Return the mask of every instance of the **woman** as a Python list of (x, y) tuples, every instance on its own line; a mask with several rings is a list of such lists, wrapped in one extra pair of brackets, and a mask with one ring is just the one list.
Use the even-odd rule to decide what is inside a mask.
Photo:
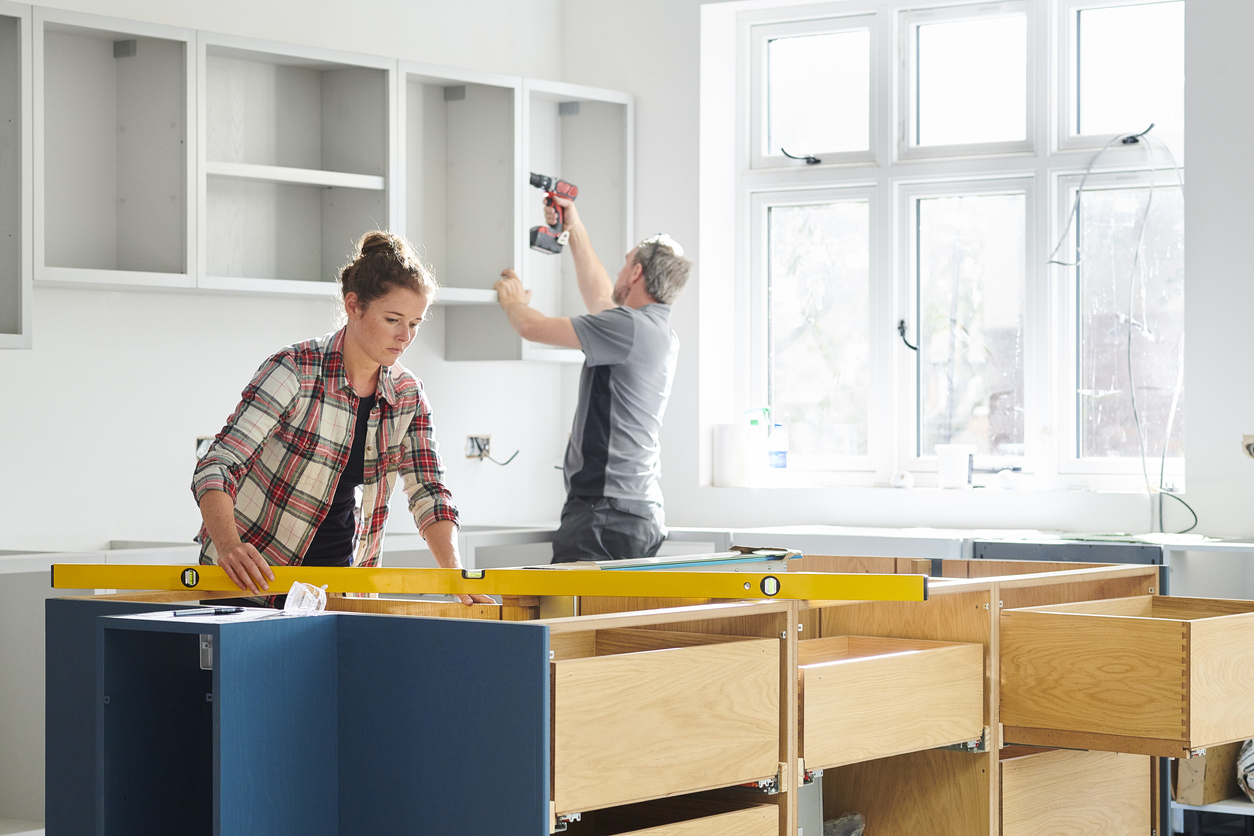
[[(270, 565), (379, 566), (389, 496), (399, 476), (415, 520), (439, 566), (456, 569), (460, 564), (456, 541), (458, 515), (445, 484), (433, 436), (430, 409), (420, 381), (399, 363), (436, 295), (438, 287), (405, 238), (376, 230), (361, 237), (355, 258), (342, 269), (339, 279), (347, 322), (338, 332), (283, 348), (263, 364), (243, 393), (242, 400), (196, 468), (192, 488), (202, 513), (201, 562), (220, 565), (239, 588), (258, 596), (269, 592)], [(460, 595), (462, 603), (493, 603), (486, 595)]]

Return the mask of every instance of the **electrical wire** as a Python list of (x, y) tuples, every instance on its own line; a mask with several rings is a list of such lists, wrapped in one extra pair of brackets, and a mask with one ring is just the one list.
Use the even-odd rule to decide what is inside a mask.
[(477, 457), (481, 460), (486, 459), (491, 462), (500, 466), (505, 466), (512, 462), (516, 457), (520, 451), (516, 450), (506, 461), (502, 462), (498, 461), (490, 456), (487, 452), (490, 448), (489, 444), (485, 441), (477, 437), (472, 437), (471, 442), (475, 448)]
[[(1151, 483), (1148, 474), (1148, 460), (1147, 447), (1136, 400), (1132, 358), (1132, 336), (1135, 323), (1134, 312), (1138, 268), (1140, 268), (1142, 289), (1146, 280), (1141, 256), (1148, 219), (1153, 202), (1157, 168), (1154, 143), (1161, 145), (1171, 163), (1179, 187), (1183, 196), (1183, 182), (1179, 165), (1168, 145), (1147, 135), (1155, 127), (1152, 122), (1144, 131), (1135, 134), (1117, 135), (1107, 142), (1089, 163), (1077, 189), (1076, 194), (1065, 228), (1046, 263), (1068, 267), (1078, 267), (1082, 261), (1080, 238), (1076, 235), (1075, 262), (1069, 262), (1056, 259), (1057, 253), (1070, 234), (1077, 216), (1085, 185), (1098, 160), (1116, 141), (1129, 146), (1145, 140), (1150, 160), (1150, 182), (1146, 205), (1140, 221), (1129, 279), (1129, 295), (1127, 320), (1126, 357), (1131, 405), (1136, 429), (1144, 482), (1148, 496), (1159, 493), (1159, 531), (1164, 530), (1161, 495), (1169, 496), (1184, 505), (1193, 516), (1193, 523), (1178, 534), (1190, 531), (1198, 524), (1197, 514), (1183, 499), (1165, 488), (1165, 462), (1183, 383), (1183, 336), (1178, 350), (1178, 371), (1160, 458), (1159, 482), (1156, 490)], [(1151, 504), (1151, 529), (1153, 526), (1153, 510)]]

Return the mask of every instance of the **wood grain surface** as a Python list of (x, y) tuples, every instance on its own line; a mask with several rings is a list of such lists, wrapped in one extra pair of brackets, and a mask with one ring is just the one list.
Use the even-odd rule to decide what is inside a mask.
[[(1004, 611), (1001, 617), (1001, 722), (1008, 725), (1169, 740), (1186, 740), (1188, 731), (1188, 627), (1186, 622), (1110, 615), (1086, 615), (1080, 612)], [(1109, 602), (1097, 602), (1095, 609), (1109, 609)]]
[[(849, 637), (801, 642), (801, 754), (809, 768), (824, 768), (978, 739), (983, 732), (983, 648), (975, 644), (954, 644), (878, 638)], [(831, 647), (826, 655), (816, 644)]]
[(1055, 750), (1011, 755), (1001, 760), (1002, 780), (1002, 836), (1149, 836), (1151, 827), (1150, 786), (1146, 779), (1150, 771), (1150, 760), (1147, 756), (1102, 752)]
[(834, 819), (847, 812), (859, 812), (865, 817), (867, 835), (910, 836), (925, 834), (932, 836), (972, 836), (989, 832), (990, 810), (989, 771), (992, 755), (940, 750), (929, 750), (894, 757), (860, 763), (825, 771), (823, 778), (824, 819)]
[(558, 813), (582, 811), (722, 786), (773, 776), (778, 771), (780, 740), (780, 642), (767, 639), (590, 658), (562, 660), (553, 663), (553, 798)]

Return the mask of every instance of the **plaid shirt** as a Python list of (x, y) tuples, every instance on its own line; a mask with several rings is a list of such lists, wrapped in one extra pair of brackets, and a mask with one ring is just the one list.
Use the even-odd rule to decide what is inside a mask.
[[(266, 361), (243, 392), (241, 402), (196, 468), (191, 488), (198, 502), (208, 490), (220, 490), (233, 497), (238, 533), (273, 565), (298, 565), (330, 507), (338, 479), (349, 458), (359, 400), (346, 377), (342, 351), (345, 331), (286, 347)], [(379, 566), (388, 501), (399, 475), (420, 533), (437, 520), (459, 521), (446, 485), (433, 434), (430, 408), (419, 379), (398, 363), (381, 370), (375, 406), (369, 417), (360, 506), (357, 511), (357, 548), (351, 565), (365, 567)], [(217, 552), (203, 526), (200, 533), (201, 563), (217, 563)]]

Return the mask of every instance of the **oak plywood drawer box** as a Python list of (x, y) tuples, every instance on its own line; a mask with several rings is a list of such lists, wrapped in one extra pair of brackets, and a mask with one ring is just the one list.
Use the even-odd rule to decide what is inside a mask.
[(1001, 836), (1151, 836), (1151, 759), (1147, 756), (1095, 751), (1054, 750), (1010, 745), (1000, 751), (1002, 797)]
[(780, 663), (779, 641), (639, 629), (607, 629), (551, 635), (553, 799), (557, 815), (576, 813), (775, 777), (779, 767)]
[(1186, 758), (1192, 750), (1254, 736), (1254, 602), (1212, 599), (1140, 596), (1003, 611), (1001, 618), (1001, 719), (1008, 742)]
[(983, 647), (974, 644), (853, 636), (803, 640), (799, 645), (799, 675), (801, 724), (800, 753), (808, 768), (826, 768), (979, 739), (983, 731)]
[(773, 804), (756, 803), (722, 797), (716, 792), (635, 804), (583, 814), (579, 820), (568, 824), (565, 836), (777, 836), (779, 829), (779, 808)]

